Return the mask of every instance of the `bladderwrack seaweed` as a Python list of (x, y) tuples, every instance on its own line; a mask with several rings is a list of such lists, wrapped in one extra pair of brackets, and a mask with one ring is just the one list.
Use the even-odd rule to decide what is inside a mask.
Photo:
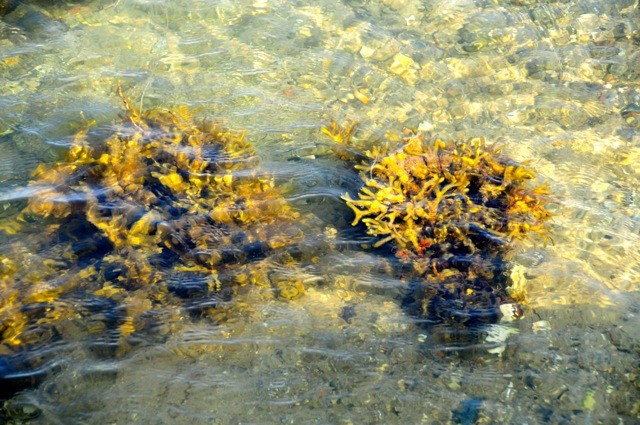
[[(530, 183), (536, 176), (532, 170), (509, 159), (482, 138), (475, 138), (459, 141), (427, 140), (422, 133), (406, 132), (404, 140), (391, 140), (363, 149), (366, 159), (353, 164), (360, 174), (362, 185), (355, 194), (344, 194), (342, 198), (354, 214), (353, 225), (361, 225), (369, 235), (377, 238), (374, 248), (389, 244), (399, 261), (409, 264), (418, 277), (408, 290), (404, 306), (412, 306), (409, 310), (433, 323), (469, 323), (497, 321), (501, 314), (500, 305), (514, 302), (506, 291), (509, 265), (505, 258), (517, 240), (533, 237), (545, 242), (550, 240), (548, 224), (551, 215), (547, 208), (549, 201), (549, 188), (545, 185), (536, 186)], [(352, 125), (344, 129), (334, 123), (322, 130), (337, 143), (343, 144), (354, 134)]]
[[(290, 206), (270, 175), (260, 169), (253, 146), (247, 141), (245, 132), (232, 131), (213, 121), (195, 122), (187, 108), (137, 110), (118, 87), (124, 111), (121, 122), (116, 123), (113, 133), (100, 143), (87, 143), (87, 128), (79, 131), (63, 160), (38, 167), (30, 184), (33, 194), (17, 220), (47, 229), (21, 241), (18, 229), (12, 246), (1, 259), (0, 273), (3, 277), (0, 295), (5, 298), (0, 311), (1, 344), (16, 353), (50, 342), (51, 338), (64, 338), (68, 320), (87, 330), (88, 337), (125, 350), (151, 329), (157, 328), (153, 321), (162, 316), (166, 326), (178, 327), (185, 317), (202, 317), (212, 320), (224, 320), (226, 308), (243, 285), (251, 283), (285, 299), (295, 298), (304, 292), (304, 283), (298, 279), (273, 275), (267, 270), (280, 261), (290, 261), (284, 254), (304, 238), (304, 217)], [(23, 243), (34, 243), (44, 257), (39, 267), (19, 268), (14, 265), (30, 263)], [(52, 332), (32, 332), (44, 324)]]

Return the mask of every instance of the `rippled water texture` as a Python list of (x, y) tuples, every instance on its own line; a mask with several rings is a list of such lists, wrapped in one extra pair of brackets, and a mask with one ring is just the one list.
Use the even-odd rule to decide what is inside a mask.
[[(219, 118), (230, 128), (247, 130), (264, 166), (284, 189), (293, 205), (320, 218), (316, 230), (321, 233), (335, 227), (346, 248), (326, 254), (304, 270), (309, 289), (296, 301), (244, 297), (241, 313), (218, 327), (197, 320), (164, 343), (143, 346), (115, 358), (72, 339), (48, 349), (50, 374), (39, 386), (15, 395), (3, 409), (13, 422), (41, 411), (32, 423), (144, 424), (277, 423), (576, 423), (631, 424), (640, 421), (640, 295), (640, 11), (636, 0), (459, 0), (285, 1), (135, 0), (25, 3), (0, 20), (0, 220), (9, 219), (24, 207), (30, 173), (39, 164), (60, 158), (83, 123), (95, 119), (94, 137), (107, 132), (122, 107), (115, 89), (120, 82), (126, 94), (142, 107), (188, 105), (201, 117)], [(354, 172), (321, 154), (326, 143), (319, 127), (332, 119), (342, 121), (348, 118), (360, 123), (356, 139), (373, 141), (412, 127), (445, 139), (483, 136), (502, 145), (504, 153), (533, 167), (554, 193), (553, 246), (518, 245), (510, 278), (530, 299), (523, 320), (496, 326), (482, 342), (462, 350), (416, 324), (401, 308), (402, 277), (390, 272), (387, 257), (358, 247), (357, 234), (349, 230), (350, 213), (338, 196), (358, 184)]]

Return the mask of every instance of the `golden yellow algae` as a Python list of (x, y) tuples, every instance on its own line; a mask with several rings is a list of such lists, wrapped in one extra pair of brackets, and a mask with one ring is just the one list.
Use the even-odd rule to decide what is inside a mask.
[[(64, 335), (64, 322), (73, 321), (95, 339), (111, 339), (114, 334), (125, 349), (130, 336), (141, 331), (155, 329), (161, 319), (165, 328), (192, 316), (222, 319), (225, 309), (219, 307), (230, 301), (242, 285), (250, 284), (265, 288), (265, 293), (289, 299), (303, 294), (304, 288), (300, 279), (274, 279), (268, 268), (289, 259), (281, 254), (304, 238), (301, 216), (287, 202), (271, 176), (260, 170), (253, 146), (247, 141), (245, 133), (231, 131), (212, 121), (195, 122), (187, 108), (137, 110), (119, 89), (124, 109), (122, 120), (106, 140), (89, 142), (89, 127), (77, 133), (63, 161), (38, 167), (30, 184), (34, 194), (16, 220), (23, 223), (0, 258), (0, 332), (2, 345), (17, 350)], [(37, 339), (39, 325), (50, 330)], [(36, 265), (19, 269), (15, 264)], [(297, 264), (288, 264), (294, 274)]]
[(472, 252), (487, 245), (500, 245), (533, 233), (546, 237), (545, 221), (549, 218), (545, 187), (529, 188), (524, 184), (533, 177), (533, 172), (523, 166), (511, 164), (479, 138), (458, 142), (426, 141), (421, 134), (406, 137), (403, 146), (392, 152), (366, 151), (369, 162), (358, 167), (365, 184), (358, 194), (358, 199), (352, 199), (348, 194), (342, 197), (355, 214), (354, 225), (363, 222), (369, 234), (380, 237), (378, 246), (393, 240), (404, 257), (424, 257), (432, 246), (444, 244), (463, 245)]
[(332, 121), (328, 126), (322, 128), (321, 131), (335, 142), (339, 144), (344, 144), (349, 142), (355, 130), (356, 125), (355, 122), (349, 121), (344, 125), (340, 125), (336, 122)]
[[(364, 151), (364, 160), (353, 161), (363, 183), (355, 194), (345, 194), (342, 198), (354, 214), (353, 225), (362, 225), (368, 234), (375, 237), (374, 248), (389, 247), (401, 262), (410, 264), (415, 275), (406, 279), (411, 282), (403, 305), (418, 316), (429, 318), (429, 323), (463, 323), (468, 326), (478, 322), (496, 320), (500, 317), (499, 303), (513, 302), (506, 292), (508, 263), (504, 260), (514, 241), (533, 236), (545, 242), (550, 239), (548, 235), (548, 187), (529, 184), (536, 176), (532, 170), (507, 158), (481, 138), (458, 141), (428, 140), (420, 133), (406, 132), (403, 139), (391, 138)], [(341, 146), (348, 146), (351, 151), (358, 151), (349, 139), (353, 134), (353, 123), (344, 130), (335, 122), (322, 130)]]

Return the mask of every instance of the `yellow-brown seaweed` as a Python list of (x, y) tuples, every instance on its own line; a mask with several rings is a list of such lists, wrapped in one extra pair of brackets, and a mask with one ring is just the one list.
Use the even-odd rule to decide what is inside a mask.
[[(161, 320), (170, 326), (182, 322), (184, 317), (196, 315), (220, 320), (225, 305), (239, 288), (248, 283), (264, 287), (283, 298), (294, 298), (305, 290), (298, 279), (273, 278), (265, 264), (289, 260), (285, 250), (303, 237), (300, 214), (289, 205), (271, 177), (260, 170), (253, 146), (246, 141), (244, 132), (233, 132), (212, 121), (195, 124), (187, 108), (138, 111), (119, 91), (125, 109), (122, 121), (108, 139), (98, 144), (89, 142), (89, 127), (77, 133), (64, 161), (39, 166), (30, 185), (34, 193), (17, 219), (23, 226), (13, 240), (11, 251), (16, 258), (0, 257), (1, 288), (0, 325), (1, 344), (9, 353), (35, 344), (42, 344), (62, 333), (68, 322), (99, 338), (117, 338), (120, 346), (127, 346), (126, 340), (139, 330), (153, 328)], [(25, 254), (22, 237), (34, 242), (37, 254)], [(33, 264), (38, 266), (19, 268), (15, 264)]]
[(531, 170), (503, 159), (480, 138), (448, 143), (438, 140), (428, 144), (421, 135), (413, 135), (405, 139), (402, 147), (392, 152), (376, 149), (366, 152), (369, 163), (357, 165), (365, 185), (358, 194), (358, 199), (353, 199), (347, 194), (343, 198), (355, 214), (354, 225), (363, 221), (369, 234), (381, 237), (374, 246), (380, 246), (390, 241), (395, 242), (401, 254), (411, 257), (424, 257), (432, 246), (444, 244), (463, 245), (471, 252), (481, 249), (478, 245), (501, 245), (534, 233), (543, 238), (547, 237), (545, 222), (550, 217), (546, 207), (547, 186), (530, 189), (524, 183), (534, 177)]
[[(547, 223), (549, 219), (547, 185), (531, 186), (529, 182), (535, 177), (533, 171), (501, 155), (498, 149), (490, 146), (481, 138), (447, 142), (441, 140), (427, 141), (423, 134), (407, 132), (402, 140), (389, 139), (385, 144), (373, 146), (364, 152), (366, 159), (355, 164), (363, 184), (355, 197), (346, 193), (342, 198), (354, 214), (353, 226), (363, 224), (368, 234), (376, 237), (374, 248), (389, 244), (401, 262), (410, 264), (419, 277), (413, 280), (408, 290), (404, 305), (419, 316), (431, 319), (431, 323), (444, 322), (470, 324), (498, 320), (500, 302), (512, 301), (506, 291), (507, 283), (505, 257), (514, 240), (521, 240), (532, 235), (545, 242), (549, 240)], [(353, 123), (346, 130), (333, 123), (322, 130), (344, 149), (355, 150), (349, 139), (353, 133)]]

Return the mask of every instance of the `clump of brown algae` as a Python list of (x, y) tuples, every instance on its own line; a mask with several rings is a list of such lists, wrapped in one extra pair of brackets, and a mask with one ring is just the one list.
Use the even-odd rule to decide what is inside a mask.
[[(507, 265), (504, 259), (515, 241), (534, 235), (545, 242), (549, 239), (547, 222), (549, 218), (547, 185), (532, 186), (528, 183), (535, 177), (532, 170), (503, 156), (481, 138), (447, 142), (441, 140), (429, 141), (421, 133), (410, 133), (396, 143), (389, 141), (352, 157), (364, 158), (355, 165), (363, 183), (356, 196), (345, 194), (342, 198), (355, 214), (353, 225), (363, 224), (368, 234), (376, 237), (375, 248), (391, 243), (397, 258), (410, 265), (420, 277), (412, 286), (406, 301), (416, 313), (435, 322), (450, 321), (472, 324), (478, 321), (496, 321), (500, 314), (499, 303), (509, 298), (505, 290)], [(322, 130), (340, 146), (347, 144), (348, 149), (339, 152), (355, 151), (349, 137), (355, 132), (351, 123), (345, 129), (334, 123)]]
[(38, 167), (29, 189), (32, 194), (26, 207), (17, 218), (18, 226), (6, 226), (8, 243), (0, 254), (1, 295), (0, 314), (0, 356), (7, 356), (57, 338), (72, 327), (76, 339), (79, 328), (110, 345), (121, 346), (129, 336), (141, 330), (161, 331), (184, 322), (185, 316), (204, 316), (218, 322), (226, 315), (225, 305), (243, 286), (254, 285), (265, 288), (264, 293), (292, 299), (305, 291), (298, 269), (304, 259), (297, 252), (292, 256), (288, 249), (304, 238), (303, 223), (305, 219), (289, 205), (271, 176), (260, 170), (254, 149), (243, 133), (230, 131), (213, 122), (195, 123), (186, 107), (170, 110), (162, 109), (136, 110), (120, 92), (124, 107), (123, 119), (108, 138), (100, 143), (88, 143), (88, 128), (77, 134), (64, 161)]

